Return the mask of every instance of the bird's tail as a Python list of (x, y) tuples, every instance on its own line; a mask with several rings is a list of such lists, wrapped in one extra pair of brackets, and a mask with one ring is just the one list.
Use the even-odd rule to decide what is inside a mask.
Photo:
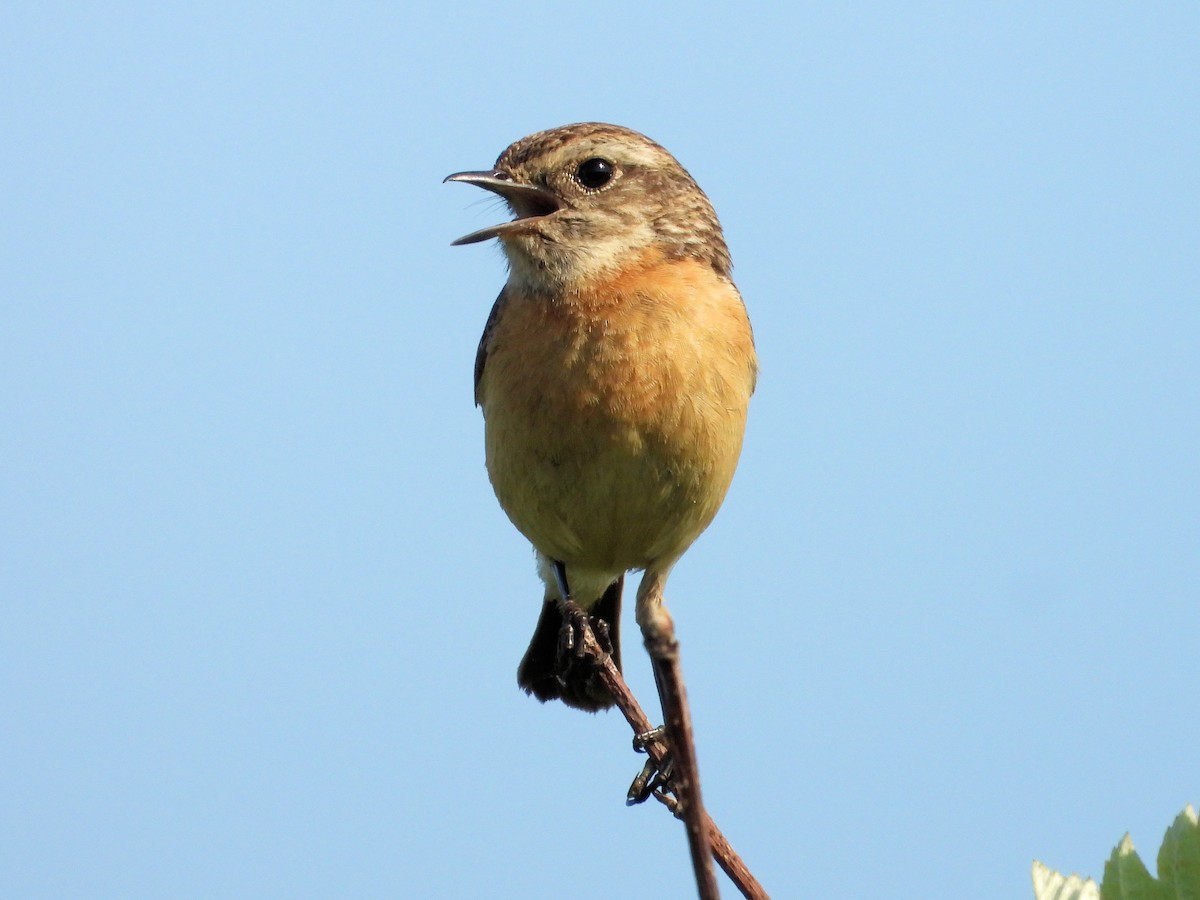
[[(525, 691), (543, 702), (558, 698), (569, 706), (591, 711), (598, 711), (612, 706), (614, 701), (593, 667), (582, 661), (571, 659), (572, 665), (564, 672), (560, 672), (559, 659), (560, 634), (564, 623), (556, 601), (553, 597), (544, 602), (532, 640), (518, 668), (518, 683)], [(608, 627), (612, 658), (619, 671), (621, 667), (619, 636), (619, 621), (623, 580), (622, 575), (610, 585), (589, 613), (590, 618), (603, 620)]]

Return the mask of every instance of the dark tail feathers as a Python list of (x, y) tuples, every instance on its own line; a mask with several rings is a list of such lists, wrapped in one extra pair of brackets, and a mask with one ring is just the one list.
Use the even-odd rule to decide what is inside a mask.
[[(563, 620), (555, 600), (547, 600), (543, 605), (533, 638), (518, 668), (518, 685), (543, 702), (559, 698), (569, 706), (594, 712), (612, 706), (614, 701), (595, 671), (583, 665), (576, 665), (560, 679), (558, 668), (558, 649)], [(611, 584), (589, 614), (594, 619), (601, 619), (608, 625), (613, 660), (620, 671), (619, 620), (623, 582), (623, 575)]]

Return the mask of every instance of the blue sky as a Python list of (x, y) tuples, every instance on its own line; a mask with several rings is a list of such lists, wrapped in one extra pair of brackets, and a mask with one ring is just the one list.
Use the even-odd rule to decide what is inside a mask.
[[(476, 4), (307, 6), (10, 4), (0, 15), (0, 183), (0, 599), (0, 895), (16, 897), (587, 897), (688, 896), (684, 834), (660, 809), (622, 805), (637, 764), (620, 718), (539, 705), (516, 690), (514, 674), (541, 602), (530, 551), (492, 499), (470, 383), (475, 344), (504, 270), (494, 246), (450, 248), (451, 239), (497, 220), (499, 204), (442, 177), (489, 164), (508, 143), (534, 130), (586, 119), (627, 124), (665, 144), (699, 180), (721, 214), (763, 364), (740, 470), (719, 519), (677, 567), (667, 593), (681, 637), (708, 807), (776, 897), (1030, 897), (1030, 861), (1093, 874), (1126, 829), (1148, 857), (1182, 805), (1200, 800), (1200, 675), (1200, 254), (1200, 13), (1193, 4), (812, 4), (779, 11), (618, 2), (599, 7)], [(629, 681), (648, 705), (654, 692), (644, 657), (628, 652)]]

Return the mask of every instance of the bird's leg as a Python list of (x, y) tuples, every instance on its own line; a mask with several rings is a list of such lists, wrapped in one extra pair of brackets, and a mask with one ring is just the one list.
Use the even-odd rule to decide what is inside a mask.
[(561, 598), (565, 601), (571, 601), (571, 595), (568, 583), (565, 565), (561, 560), (553, 560), (551, 565), (556, 584), (558, 588)]
[(702, 898), (716, 898), (718, 894), (712, 863), (710, 838), (702, 798), (690, 716), (679, 658), (679, 647), (672, 620), (663, 600), (663, 588), (669, 567), (662, 569), (648, 568), (638, 589), (636, 616), (649, 655), (664, 715), (664, 728), (668, 738), (674, 770), (671, 775), (671, 787), (678, 802), (676, 813), (685, 823), (698, 888)]
[(565, 564), (558, 560), (554, 560), (551, 565), (561, 600), (560, 605), (563, 621), (559, 634), (558, 651), (558, 676), (561, 681), (565, 681), (574, 657), (581, 656), (583, 642), (581, 638), (579, 617), (585, 614), (572, 598), (567, 578)]

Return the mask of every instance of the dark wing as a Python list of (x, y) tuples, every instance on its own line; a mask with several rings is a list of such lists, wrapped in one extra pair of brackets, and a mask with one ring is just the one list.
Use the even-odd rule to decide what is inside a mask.
[(475, 404), (479, 406), (481, 400), (479, 390), (486, 361), (488, 345), (494, 326), (506, 301), (506, 290), (502, 288), (491, 310), (484, 328), (478, 347), (474, 367), (474, 390)]

